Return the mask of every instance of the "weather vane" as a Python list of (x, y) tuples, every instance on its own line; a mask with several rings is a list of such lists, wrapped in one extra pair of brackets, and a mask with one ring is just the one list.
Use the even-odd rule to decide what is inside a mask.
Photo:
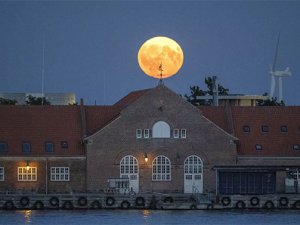
[(163, 68), (162, 61), (159, 66), (160, 76), (160, 84), (164, 83), (163, 82), (162, 76)]

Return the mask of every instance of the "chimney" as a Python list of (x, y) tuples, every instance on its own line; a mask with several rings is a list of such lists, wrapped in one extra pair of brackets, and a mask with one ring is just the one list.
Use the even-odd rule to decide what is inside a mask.
[(80, 110), (81, 122), (82, 132), (82, 136), (83, 140), (87, 135), (86, 122), (86, 117), (84, 105), (84, 101), (81, 97), (80, 102)]

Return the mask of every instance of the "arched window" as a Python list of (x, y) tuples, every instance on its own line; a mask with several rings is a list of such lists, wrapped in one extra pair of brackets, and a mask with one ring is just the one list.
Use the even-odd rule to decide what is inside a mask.
[(131, 177), (129, 175), (138, 174), (138, 163), (137, 159), (133, 156), (131, 155), (127, 155), (121, 159), (120, 166), (120, 174), (121, 178)]
[(153, 160), (152, 167), (152, 180), (155, 181), (170, 181), (171, 179), (171, 165), (170, 160), (166, 157), (162, 155), (159, 156), (158, 156)]
[(195, 156), (197, 155), (193, 155), (186, 158), (186, 159), (184, 163), (184, 171), (185, 173), (194, 174), (198, 174), (202, 173), (202, 162), (200, 158), (201, 157)]
[(152, 137), (155, 138), (170, 138), (170, 127), (167, 122), (161, 121), (156, 122), (153, 126), (152, 131)]
[(201, 158), (195, 155), (190, 155), (192, 156), (187, 157), (184, 162), (184, 193), (194, 193), (196, 189), (198, 193), (202, 193), (203, 191), (203, 164)]

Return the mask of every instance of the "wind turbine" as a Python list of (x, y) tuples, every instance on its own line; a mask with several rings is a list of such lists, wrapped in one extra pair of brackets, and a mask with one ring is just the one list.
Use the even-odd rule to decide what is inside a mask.
[(276, 70), (276, 66), (278, 58), (278, 49), (280, 37), (280, 32), (278, 36), (277, 43), (275, 53), (274, 62), (273, 60), (273, 65), (270, 72), (271, 74), (271, 83), (270, 94), (269, 98), (272, 99), (274, 95), (276, 83), (276, 77), (278, 77), (279, 93), (279, 97), (278, 99), (280, 103), (283, 99), (283, 82), (282, 78), (285, 77), (291, 76), (291, 72), (289, 67), (285, 67), (287, 68), (284, 70)]

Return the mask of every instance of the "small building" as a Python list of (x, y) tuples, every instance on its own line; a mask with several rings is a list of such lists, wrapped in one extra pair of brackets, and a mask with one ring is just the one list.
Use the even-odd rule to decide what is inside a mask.
[(299, 192), (300, 147), (300, 107), (276, 106), (270, 107), (230, 106), (194, 106), (165, 86), (161, 84), (154, 88), (132, 92), (112, 106), (86, 106), (82, 103), (78, 106), (0, 106), (0, 192), (34, 191), (40, 193), (85, 192), (104, 192), (112, 190), (123, 193), (132, 192), (138, 193), (149, 192), (157, 192), (235, 194), (272, 194), (288, 192)]
[(0, 98), (3, 98), (17, 101), (16, 105), (26, 105), (26, 101), (29, 95), (37, 98), (41, 98), (43, 97), (51, 103), (51, 105), (71, 105), (76, 103), (76, 98), (75, 93), (43, 93), (45, 94), (39, 93), (0, 93)]

